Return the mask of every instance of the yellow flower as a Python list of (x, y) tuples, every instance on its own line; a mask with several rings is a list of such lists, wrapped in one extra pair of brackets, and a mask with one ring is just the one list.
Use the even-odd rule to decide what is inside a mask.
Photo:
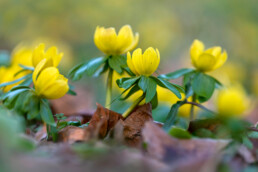
[(11, 64), (13, 65), (17, 65), (21, 64), (27, 66), (32, 66), (32, 49), (29, 48), (24, 46), (17, 46), (12, 53)]
[(124, 25), (120, 30), (118, 34), (118, 35), (113, 27), (105, 29), (106, 28), (97, 26), (94, 36), (94, 41), (97, 47), (103, 52), (108, 55), (118, 55), (123, 54), (134, 49), (137, 45), (139, 40), (139, 34), (137, 33), (133, 34), (131, 27), (128, 25)]
[(142, 75), (149, 76), (153, 74), (155, 72), (159, 65), (160, 61), (160, 54), (157, 48), (156, 51), (151, 47), (149, 47), (142, 55), (142, 49), (139, 48), (135, 50), (131, 56), (130, 52), (127, 53), (127, 62), (128, 66), (132, 72), (136, 75)]
[(224, 89), (220, 90), (217, 97), (216, 102), (217, 108), (220, 115), (229, 116), (237, 116), (239, 117), (247, 115), (245, 113), (248, 108), (250, 108), (250, 101), (247, 96), (243, 88), (239, 85), (235, 85)]
[[(127, 73), (124, 72), (122, 75), (118, 73), (115, 71), (114, 70), (113, 77), (113, 84), (112, 84), (114, 87), (113, 86), (114, 90), (114, 91), (118, 91), (119, 95), (120, 94), (126, 89), (122, 88), (119, 88), (117, 84), (116, 85), (116, 80), (121, 79), (119, 78), (130, 77)], [(129, 102), (133, 102), (136, 101), (141, 95), (142, 97), (143, 92), (144, 91), (140, 90), (136, 92), (127, 99), (125, 100)], [(129, 93), (129, 89), (128, 91), (127, 91), (122, 95), (127, 95)], [(145, 102), (144, 100), (143, 104)]]
[(218, 47), (218, 46), (210, 48), (206, 50), (203, 48), (205, 48), (203, 43), (202, 42), (198, 40), (194, 40), (194, 41), (190, 49), (191, 61), (195, 68), (203, 72), (206, 72), (214, 70), (220, 67), (224, 64), (227, 59), (227, 53), (224, 49), (223, 53), (221, 53), (221, 47)]
[[(28, 72), (24, 72), (17, 74), (19, 75), (15, 75), (21, 70), (20, 66), (16, 65), (13, 65), (7, 68), (5, 67), (1, 67), (0, 70), (0, 76), (1, 76), (0, 80), (0, 84), (13, 81), (22, 77), (26, 75), (27, 73)], [(9, 85), (2, 88), (3, 92), (7, 92), (15, 86), (21, 83), (23, 81), (19, 81), (21, 82), (18, 82), (14, 84)]]
[[(181, 93), (182, 98), (180, 99), (174, 94), (169, 90), (165, 88), (158, 86), (157, 85), (157, 90), (158, 100), (160, 104), (163, 104), (167, 106), (171, 106), (176, 103), (176, 102), (184, 99), (185, 97), (185, 95)], [(178, 111), (178, 115), (182, 117), (189, 118), (190, 114), (191, 106), (190, 104), (185, 104), (181, 106)], [(196, 116), (199, 109), (195, 107), (194, 110), (194, 115)], [(192, 97), (191, 97), (187, 99), (189, 100), (187, 101), (191, 101), (192, 99)]]
[(57, 99), (62, 97), (68, 92), (69, 88), (68, 83), (68, 79), (61, 75), (56, 67), (48, 67), (42, 70), (42, 69), (45, 65), (47, 63), (47, 59), (43, 59), (36, 67), (33, 73), (33, 81), (35, 88), (36, 94), (39, 96), (49, 99)]
[(0, 67), (0, 84), (1, 84), (4, 77), (6, 71), (6, 67)]
[(59, 64), (63, 56), (63, 53), (58, 53), (57, 47), (50, 47), (45, 53), (45, 44), (41, 44), (35, 48), (32, 54), (32, 63), (34, 67), (34, 68), (44, 59), (46, 59), (46, 62), (44, 68), (49, 67), (57, 67)]

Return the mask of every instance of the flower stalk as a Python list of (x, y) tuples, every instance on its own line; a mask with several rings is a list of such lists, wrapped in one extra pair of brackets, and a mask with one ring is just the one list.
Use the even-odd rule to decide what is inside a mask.
[(121, 115), (125, 118), (129, 116), (127, 115), (131, 115), (129, 114), (134, 110), (136, 106), (138, 106), (141, 101), (145, 98), (145, 95), (143, 95), (137, 99), (123, 114)]
[[(191, 104), (190, 115), (190, 121), (193, 121), (194, 117), (194, 104)], [(193, 94), (193, 98), (192, 99), (193, 103), (196, 103), (196, 96), (197, 95)]]
[(113, 74), (113, 69), (111, 68), (109, 68), (109, 71), (107, 79), (107, 84), (106, 99), (105, 106), (108, 110), (109, 109), (111, 108), (112, 94), (112, 90)]

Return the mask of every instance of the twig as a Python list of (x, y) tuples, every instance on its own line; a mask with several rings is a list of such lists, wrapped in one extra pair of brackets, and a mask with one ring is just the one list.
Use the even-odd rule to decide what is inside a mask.
[(192, 102), (186, 101), (185, 104), (190, 104), (198, 107), (211, 113), (216, 114), (216, 113), (210, 110), (202, 105), (195, 102)]
[(248, 130), (258, 132), (258, 129), (254, 127), (247, 127)]

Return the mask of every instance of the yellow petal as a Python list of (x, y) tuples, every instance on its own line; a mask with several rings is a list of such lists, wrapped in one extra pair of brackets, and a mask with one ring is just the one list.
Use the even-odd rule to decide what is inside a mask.
[(204, 53), (200, 55), (198, 59), (198, 61), (196, 61), (196, 68), (201, 71), (205, 72), (210, 71), (212, 70), (216, 62), (216, 61), (215, 57), (209, 54)]
[(192, 63), (195, 67), (196, 65), (196, 61), (198, 61), (199, 56), (203, 53), (204, 49), (204, 44), (202, 42), (198, 40), (194, 40), (190, 49), (190, 52)]
[(143, 73), (141, 74), (149, 76), (150, 75), (154, 73), (158, 65), (156, 64), (159, 63), (158, 58), (158, 56), (155, 50), (151, 47), (150, 47), (144, 52), (143, 57), (143, 64), (146, 64), (143, 67)]
[(38, 64), (35, 68), (33, 74), (33, 83), (35, 84), (36, 83), (36, 79), (38, 76), (38, 75), (44, 67), (46, 63), (47, 59), (43, 59), (42, 61), (38, 63)]
[(45, 46), (46, 45), (42, 43), (37, 47), (35, 48), (32, 54), (32, 62), (34, 67), (36, 67), (39, 62), (44, 59), (45, 51), (44, 53)]
[(245, 116), (244, 112), (249, 108), (249, 104), (250, 102), (245, 92), (242, 87), (235, 86), (231, 86), (226, 89), (223, 89), (219, 91), (216, 102), (217, 103), (217, 107), (220, 114), (220, 115), (233, 116), (239, 116), (237, 117)]
[(54, 63), (54, 67), (58, 67), (59, 64), (63, 57), (63, 53), (60, 53), (56, 55), (53, 63)]
[(214, 70), (220, 67), (226, 62), (227, 58), (227, 53), (224, 49), (224, 51), (218, 58), (216, 63), (213, 68), (213, 70)]
[(205, 51), (204, 53), (210, 54), (214, 56), (214, 57), (218, 57), (221, 53), (221, 47), (217, 46), (215, 47), (213, 47), (206, 50)]
[(130, 25), (124, 25), (119, 31), (118, 36), (116, 33), (115, 29), (111, 27), (112, 28), (97, 27), (95, 31), (94, 37), (94, 41), (98, 49), (99, 49), (103, 52), (108, 55), (118, 55), (123, 54), (133, 49), (137, 46), (139, 39), (139, 35), (137, 32), (134, 36)]
[(48, 86), (47, 91), (44, 92), (44, 97), (48, 99), (57, 99), (62, 97), (68, 92), (69, 88), (67, 81), (68, 80), (56, 80), (56, 81), (52, 83), (52, 84)]
[(127, 50), (126, 48), (125, 52), (130, 51), (134, 49), (135, 49), (138, 44), (139, 40), (139, 33), (135, 33), (135, 35), (133, 39), (133, 41), (129, 47), (127, 47)]
[(49, 48), (46, 53), (45, 56), (48, 60), (49, 62), (49, 63), (48, 67), (55, 66), (53, 67), (57, 67), (59, 64), (62, 58), (63, 54), (63, 53), (58, 54), (58, 52), (57, 47), (53, 46), (54, 47)]
[(142, 75), (144, 67), (145, 64), (143, 62), (142, 49), (139, 48), (135, 50), (132, 55), (132, 61), (136, 71), (139, 75)]
[(122, 27), (119, 32), (117, 38), (117, 51), (119, 54), (123, 54), (123, 53), (127, 52), (128, 47), (133, 43), (134, 39), (133, 33), (131, 27), (132, 26), (126, 25)]
[(100, 30), (99, 40), (101, 44), (101, 46), (103, 49), (102, 51), (107, 54), (112, 54), (116, 53), (117, 41), (117, 37), (116, 33), (115, 28), (111, 28), (113, 27), (105, 29), (104, 28)]
[(97, 27), (94, 34), (94, 42), (98, 49), (99, 49), (105, 53), (107, 50), (106, 49), (102, 44), (101, 39), (100, 41), (101, 34), (101, 30), (105, 29), (102, 27), (97, 26)]
[(132, 58), (130, 52), (128, 52), (127, 55), (127, 64), (130, 69), (135, 75), (139, 75), (137, 71), (135, 69), (134, 65), (132, 61)]
[(43, 95), (48, 91), (48, 87), (54, 83), (57, 79), (59, 75), (59, 72), (57, 68), (53, 67), (49, 67), (45, 69), (41, 72), (36, 80), (35, 84), (34, 82), (36, 93), (39, 95)]

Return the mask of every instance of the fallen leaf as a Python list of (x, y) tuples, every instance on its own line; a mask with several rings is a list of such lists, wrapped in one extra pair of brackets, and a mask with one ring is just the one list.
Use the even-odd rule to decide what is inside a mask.
[(152, 121), (152, 108), (150, 103), (149, 103), (141, 106), (139, 106), (125, 119), (123, 124), (124, 126), (123, 134), (124, 136), (125, 141), (127, 145), (137, 147), (141, 146), (142, 140), (142, 136), (141, 132), (144, 125), (147, 121)]
[(84, 129), (74, 126), (68, 126), (64, 128), (58, 132), (58, 141), (61, 142), (66, 142), (70, 144), (80, 141), (84, 141), (85, 140), (86, 132), (88, 132)]
[(174, 167), (172, 168), (178, 169), (175, 171), (186, 171), (188, 170), (199, 171), (207, 168), (206, 164), (211, 164), (209, 171), (214, 171), (211, 169), (217, 165), (214, 161), (220, 156), (220, 151), (228, 144), (227, 140), (198, 139), (181, 140), (173, 138), (166, 133), (160, 128), (152, 122), (147, 122), (142, 132), (143, 140), (147, 146), (146, 150), (148, 155), (168, 164)]
[(97, 108), (94, 114), (91, 119), (88, 127), (86, 128), (87, 132), (87, 136), (86, 138), (87, 140), (93, 138), (103, 138), (107, 135), (110, 130), (114, 128), (115, 125), (118, 121), (119, 120), (123, 118), (121, 115), (122, 114), (117, 113), (106, 108), (97, 103)]
[(38, 131), (35, 135), (35, 140), (38, 141), (38, 142), (43, 140), (47, 138), (47, 134), (46, 125), (43, 125), (39, 131), (38, 129)]

